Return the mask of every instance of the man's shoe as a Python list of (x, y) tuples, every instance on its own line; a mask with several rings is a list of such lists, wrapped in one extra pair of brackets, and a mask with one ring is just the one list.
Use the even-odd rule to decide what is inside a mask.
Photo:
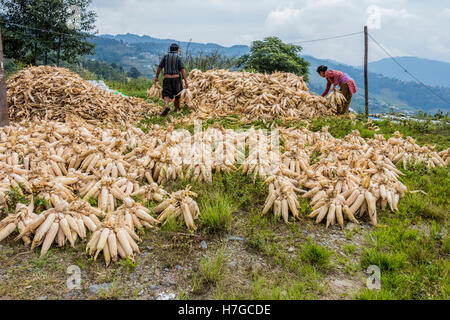
[(167, 115), (169, 113), (170, 109), (171, 108), (165, 108), (161, 114), (160, 116), (163, 117)]

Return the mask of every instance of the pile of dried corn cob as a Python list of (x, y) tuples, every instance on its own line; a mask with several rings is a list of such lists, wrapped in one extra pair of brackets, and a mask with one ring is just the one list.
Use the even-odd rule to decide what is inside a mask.
[(25, 68), (7, 80), (7, 102), (9, 106), (9, 118), (15, 121), (37, 119), (59, 120), (64, 121), (67, 115), (76, 115), (84, 119), (96, 122), (103, 121), (129, 121), (138, 117), (144, 112), (160, 111), (160, 107), (155, 104), (147, 104), (143, 99), (131, 97), (124, 97), (110, 93), (96, 87), (85, 81), (77, 74), (67, 69), (47, 66)]
[[(395, 166), (396, 162), (406, 166), (412, 162), (425, 162), (431, 167), (448, 165), (448, 150), (438, 153), (430, 146), (419, 147), (410, 137), (405, 139), (398, 133), (388, 140), (379, 135), (365, 141), (356, 131), (342, 139), (333, 138), (327, 131), (312, 132), (304, 128), (278, 128), (267, 135), (262, 130), (234, 131), (216, 126), (192, 135), (189, 131), (155, 128), (146, 134), (134, 127), (125, 127), (120, 130), (108, 125), (101, 129), (85, 122), (72, 122), (34, 121), (27, 124), (16, 124), (0, 129), (0, 191), (5, 199), (10, 187), (20, 188), (30, 199), (32, 193), (47, 200), (46, 210), (38, 215), (34, 211), (32, 198), (29, 206), (17, 205), (15, 212), (6, 216), (0, 223), (0, 241), (19, 230), (17, 238), (36, 246), (41, 245), (43, 255), (55, 241), (62, 247), (67, 240), (72, 246), (77, 238), (84, 239), (91, 233), (87, 251), (96, 257), (102, 252), (107, 263), (120, 257), (132, 257), (139, 252), (135, 230), (142, 228), (155, 228), (171, 216), (184, 221), (188, 228), (197, 229), (193, 221), (201, 214), (194, 199), (197, 195), (188, 189), (169, 194), (161, 186), (169, 181), (184, 178), (209, 182), (214, 171), (233, 171), (240, 167), (244, 173), (265, 179), (269, 192), (262, 214), (270, 212), (288, 222), (289, 214), (299, 219), (299, 196), (310, 200), (311, 216), (318, 223), (325, 220), (327, 226), (337, 224), (343, 227), (345, 219), (358, 223), (357, 218), (368, 215), (372, 224), (377, 225), (377, 210), (387, 208), (396, 211), (399, 200), (408, 190), (399, 180), (401, 173)], [(134, 200), (139, 194), (143, 199), (160, 203), (154, 210), (159, 216), (152, 216), (148, 209)], [(276, 148), (278, 138), (284, 148)], [(243, 157), (248, 147), (249, 158)]]
[(334, 91), (326, 97), (328, 105), (332, 107), (334, 109), (339, 110), (341, 106), (343, 106), (347, 101), (344, 95), (341, 93), (337, 91)]
[[(196, 111), (195, 117), (203, 119), (225, 117), (231, 115), (238, 115), (243, 116), (248, 120), (262, 119), (269, 120), (274, 118), (297, 119), (309, 119), (321, 116), (336, 114), (336, 105), (328, 103), (326, 99), (311, 93), (302, 78), (290, 73), (282, 73), (266, 74), (242, 72), (232, 72), (225, 70), (211, 70), (204, 72), (197, 70), (192, 70), (189, 74), (190, 89), (182, 91), (181, 95), (186, 104)], [(152, 87), (148, 92), (149, 97), (160, 96), (160, 90), (156, 87)]]

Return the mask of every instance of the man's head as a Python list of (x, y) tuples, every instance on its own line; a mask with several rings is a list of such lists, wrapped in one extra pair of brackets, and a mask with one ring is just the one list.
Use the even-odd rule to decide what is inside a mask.
[(317, 72), (321, 77), (325, 77), (325, 73), (328, 69), (328, 67), (323, 65), (322, 65), (317, 68)]
[(178, 44), (174, 43), (173, 42), (170, 46), (170, 52), (178, 52), (179, 48)]

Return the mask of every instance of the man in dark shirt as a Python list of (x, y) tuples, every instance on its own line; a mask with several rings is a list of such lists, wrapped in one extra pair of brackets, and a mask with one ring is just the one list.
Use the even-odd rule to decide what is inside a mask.
[(170, 52), (163, 57), (157, 70), (155, 78), (155, 83), (158, 83), (159, 79), (159, 75), (162, 69), (164, 69), (164, 75), (162, 95), (165, 103), (165, 108), (161, 116), (167, 115), (170, 110), (168, 104), (171, 99), (175, 98), (174, 103), (175, 107), (177, 111), (181, 110), (180, 103), (180, 94), (183, 89), (182, 80), (181, 82), (180, 71), (184, 79), (186, 88), (188, 88), (188, 83), (184, 66), (183, 62), (181, 58), (178, 54), (179, 47), (176, 43), (170, 45)]

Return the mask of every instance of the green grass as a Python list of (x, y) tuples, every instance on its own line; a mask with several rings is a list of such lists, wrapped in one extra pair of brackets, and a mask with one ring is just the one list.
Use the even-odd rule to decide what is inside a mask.
[(213, 257), (204, 257), (200, 262), (200, 266), (199, 271), (201, 277), (205, 283), (210, 285), (214, 285), (221, 281), (224, 276), (225, 270), (226, 272), (226, 267), (224, 263), (224, 248), (220, 248), (217, 252)]
[(189, 185), (191, 185), (193, 191), (198, 194), (197, 202), (200, 206), (214, 198), (216, 194), (220, 194), (222, 198), (225, 198), (228, 206), (232, 205), (235, 210), (241, 209), (258, 210), (262, 207), (267, 196), (267, 188), (259, 178), (254, 181), (251, 176), (243, 175), (240, 171), (230, 172), (231, 173), (221, 172), (220, 173), (214, 172), (212, 178), (212, 183), (209, 184), (201, 183), (184, 179), (180, 179), (169, 183), (165, 188), (169, 191), (175, 191), (184, 189)]
[(230, 229), (232, 220), (237, 207), (233, 200), (228, 194), (224, 194), (216, 191), (213, 196), (200, 204), (200, 214), (199, 219), (203, 226), (207, 228), (211, 232), (223, 231), (227, 231)]
[(147, 90), (155, 83), (151, 80), (143, 78), (139, 78), (137, 79), (132, 79), (126, 82), (112, 81), (107, 81), (106, 83), (110, 89), (116, 90), (128, 96), (132, 96), (141, 98), (146, 99), (147, 97)]
[(29, 204), (29, 200), (27, 196), (23, 193), (23, 187), (19, 185), (19, 188), (10, 187), (10, 189), (7, 193), (7, 197), (8, 197), (6, 205), (8, 205), (1, 210), (5, 213), (14, 213), (17, 205), (19, 203), (27, 205)]
[(366, 127), (366, 121), (330, 117), (328, 118), (322, 118), (311, 120), (308, 128), (313, 131), (319, 131), (326, 126), (329, 127), (328, 131), (336, 138), (342, 138), (349, 134), (356, 129), (360, 132), (361, 137), (366, 138), (373, 138), (375, 134), (383, 134), (387, 140), (397, 131), (404, 135), (404, 137), (409, 136), (413, 137), (419, 145), (432, 144), (436, 144), (438, 151), (444, 150), (450, 147), (450, 124), (445, 120), (438, 123), (433, 123), (430, 121), (420, 122), (411, 120), (403, 121), (397, 123), (389, 120), (379, 121), (373, 123), (381, 129), (377, 132)]
[(132, 272), (133, 271), (134, 271), (138, 264), (136, 261), (134, 261), (128, 257), (126, 258), (128, 259), (121, 259), (120, 261), (120, 265), (121, 265), (127, 270)]
[(184, 224), (184, 220), (180, 219), (178, 219), (174, 216), (169, 216), (164, 222), (161, 227), (162, 230), (169, 232), (178, 232), (183, 228)]
[(47, 206), (48, 206), (48, 200), (41, 198), (36, 195), (35, 194), (33, 198), (34, 200), (34, 211), (36, 214), (40, 214), (41, 212), (45, 211)]
[(374, 229), (367, 233), (367, 244), (363, 250), (360, 259), (360, 265), (363, 270), (372, 265), (377, 265), (381, 271), (381, 291), (362, 290), (354, 297), (360, 299), (399, 299), (406, 300), (439, 299), (448, 299), (450, 291), (449, 273), (450, 267), (449, 259), (448, 213), (450, 195), (449, 167), (429, 170), (423, 166), (417, 166), (405, 172), (406, 176), (402, 178), (403, 183), (411, 190), (419, 189), (425, 191), (426, 195), (421, 193), (407, 194), (399, 203), (399, 212), (395, 214), (385, 212), (381, 216), (380, 222), (381, 227)]
[(98, 206), (98, 202), (97, 198), (93, 197), (92, 195), (91, 197), (89, 197), (87, 202), (91, 205), (91, 206), (96, 207)]
[(352, 255), (357, 251), (357, 247), (356, 244), (345, 244), (343, 248), (345, 253), (348, 255)]
[(422, 165), (416, 165), (403, 172), (407, 175), (401, 178), (401, 180), (409, 190), (421, 190), (427, 194), (420, 193), (408, 194), (400, 200), (399, 210), (401, 215), (416, 219), (420, 218), (433, 219), (439, 221), (443, 221), (448, 219), (448, 209), (450, 206), (450, 166), (433, 169), (429, 169)]
[(317, 282), (312, 287), (310, 283), (303, 281), (290, 279), (286, 276), (275, 280), (275, 283), (269, 283), (265, 277), (259, 276), (254, 282), (250, 298), (256, 300), (304, 300), (317, 299), (317, 294), (324, 290)]
[(107, 288), (106, 289), (102, 288), (98, 290), (97, 295), (99, 299), (108, 300), (114, 300), (118, 299), (123, 295), (126, 290), (126, 288), (122, 287), (116, 279), (114, 279), (111, 286)]
[[(157, 125), (162, 127), (166, 127), (169, 123), (168, 121), (168, 117), (162, 117), (158, 114), (145, 114), (143, 118), (136, 126), (141, 129), (144, 133), (148, 133), (152, 126)], [(181, 111), (177, 112), (174, 112), (174, 107), (172, 103), (168, 103), (172, 111), (168, 114), (174, 119), (178, 119), (186, 116), (192, 112), (186, 105), (183, 105)], [(164, 101), (157, 98), (151, 98), (150, 101), (158, 104), (163, 107), (164, 105)], [(174, 129), (186, 129), (193, 133), (193, 125), (185, 127), (175, 126)]]
[(316, 244), (309, 241), (309, 242), (302, 246), (300, 254), (300, 258), (304, 261), (310, 264), (314, 265), (318, 267), (325, 267), (329, 264), (330, 260), (330, 256), (331, 254), (329, 250), (321, 246)]

